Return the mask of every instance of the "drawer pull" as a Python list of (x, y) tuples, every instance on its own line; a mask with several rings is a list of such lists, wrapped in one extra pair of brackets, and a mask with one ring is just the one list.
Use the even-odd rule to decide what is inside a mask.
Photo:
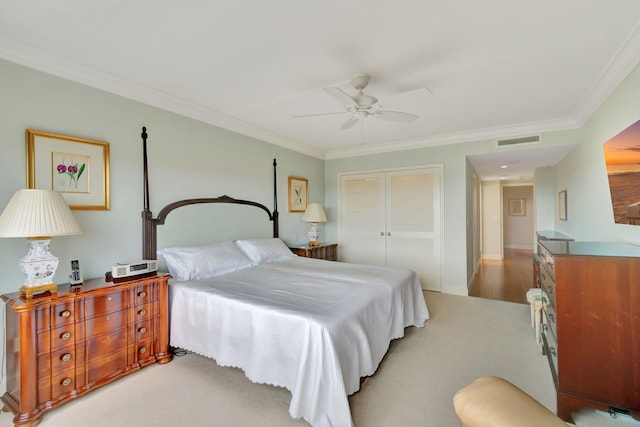
[(139, 292), (138, 296), (142, 298), (146, 297), (146, 295), (147, 295), (145, 291), (140, 291), (142, 292)]
[(137, 313), (141, 316), (145, 316), (147, 313), (146, 309), (142, 309)]
[(61, 358), (61, 360), (66, 362), (67, 361), (71, 360), (72, 356), (70, 353), (68, 353), (64, 354)]
[(71, 384), (72, 382), (71, 378), (65, 378), (61, 383), (63, 386), (67, 386)]
[(147, 328), (145, 327), (140, 327), (138, 330), (139, 333), (142, 334), (146, 333), (147, 332)]
[(71, 312), (69, 310), (65, 310), (60, 313), (60, 317), (67, 318), (71, 316)]
[(139, 353), (142, 354), (143, 354), (147, 352), (147, 348), (146, 347), (142, 347), (139, 349)]
[(66, 340), (67, 340), (71, 337), (71, 333), (70, 332), (66, 332), (62, 334), (61, 335), (61, 339)]

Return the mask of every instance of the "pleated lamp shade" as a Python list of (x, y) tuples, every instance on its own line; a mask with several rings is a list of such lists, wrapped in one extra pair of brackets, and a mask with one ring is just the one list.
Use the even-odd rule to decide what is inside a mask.
[(61, 194), (50, 190), (30, 189), (23, 189), (16, 192), (0, 217), (0, 237), (45, 237), (81, 234), (81, 228)]
[(307, 208), (303, 216), (302, 221), (314, 223), (323, 222), (327, 222), (327, 218), (324, 211), (322, 206), (318, 203), (310, 203)]

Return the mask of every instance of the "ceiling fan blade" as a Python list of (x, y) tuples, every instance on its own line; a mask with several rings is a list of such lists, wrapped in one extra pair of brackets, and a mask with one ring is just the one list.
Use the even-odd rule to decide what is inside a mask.
[(340, 128), (340, 130), (344, 130), (348, 129), (352, 127), (358, 122), (358, 118), (354, 116), (352, 116), (345, 122), (343, 124)]
[(337, 112), (319, 113), (290, 116), (293, 118), (301, 118), (314, 117), (321, 116), (338, 115), (342, 115), (347, 114), (343, 111), (341, 112)]
[(409, 113), (395, 111), (385, 110), (379, 110), (371, 115), (380, 119), (397, 122), (409, 123), (415, 121), (419, 116)]
[(345, 92), (338, 88), (334, 87), (324, 88), (324, 91), (338, 101), (342, 105), (346, 107), (349, 106), (357, 107), (358, 105), (356, 101), (350, 96)]

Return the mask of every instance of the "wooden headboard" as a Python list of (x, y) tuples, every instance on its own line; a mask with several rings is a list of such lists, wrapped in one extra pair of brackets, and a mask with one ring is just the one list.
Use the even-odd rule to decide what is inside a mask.
[(156, 259), (157, 255), (157, 225), (163, 225), (168, 214), (172, 211), (180, 207), (196, 204), (223, 203), (249, 205), (262, 209), (267, 213), (269, 220), (273, 222), (273, 237), (279, 237), (279, 229), (277, 203), (277, 161), (273, 158), (273, 186), (274, 208), (272, 212), (264, 205), (260, 203), (252, 201), (236, 199), (225, 195), (214, 198), (200, 198), (180, 200), (166, 205), (154, 219), (150, 210), (149, 199), (148, 165), (147, 158), (147, 136), (146, 127), (142, 127), (142, 135), (143, 147), (144, 198), (143, 202), (144, 208), (142, 212), (143, 231), (143, 247), (142, 259)]

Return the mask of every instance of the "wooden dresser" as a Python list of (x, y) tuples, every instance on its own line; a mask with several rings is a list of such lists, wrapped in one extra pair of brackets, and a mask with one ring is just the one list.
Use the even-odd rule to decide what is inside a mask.
[(312, 246), (304, 245), (289, 247), (298, 256), (321, 259), (332, 261), (337, 261), (337, 244), (322, 244), (319, 246)]
[(557, 394), (558, 415), (565, 421), (571, 421), (571, 413), (587, 407), (605, 411), (616, 409), (627, 411), (637, 419), (640, 415), (640, 246), (621, 243), (564, 241), (542, 240), (540, 246), (541, 271), (540, 276), (541, 286), (548, 296), (549, 304), (544, 308), (545, 326), (542, 333), (545, 353), (548, 359), (556, 386)]
[(7, 391), (2, 397), (4, 409), (14, 412), (14, 425), (36, 426), (43, 413), (154, 362), (165, 363), (170, 362), (168, 320), (168, 276), (152, 276), (119, 283), (108, 283), (101, 279), (88, 280), (79, 286), (59, 285), (56, 295), (44, 294), (28, 300), (20, 298), (17, 293), (1, 296), (7, 304), (6, 315), (6, 343)]

